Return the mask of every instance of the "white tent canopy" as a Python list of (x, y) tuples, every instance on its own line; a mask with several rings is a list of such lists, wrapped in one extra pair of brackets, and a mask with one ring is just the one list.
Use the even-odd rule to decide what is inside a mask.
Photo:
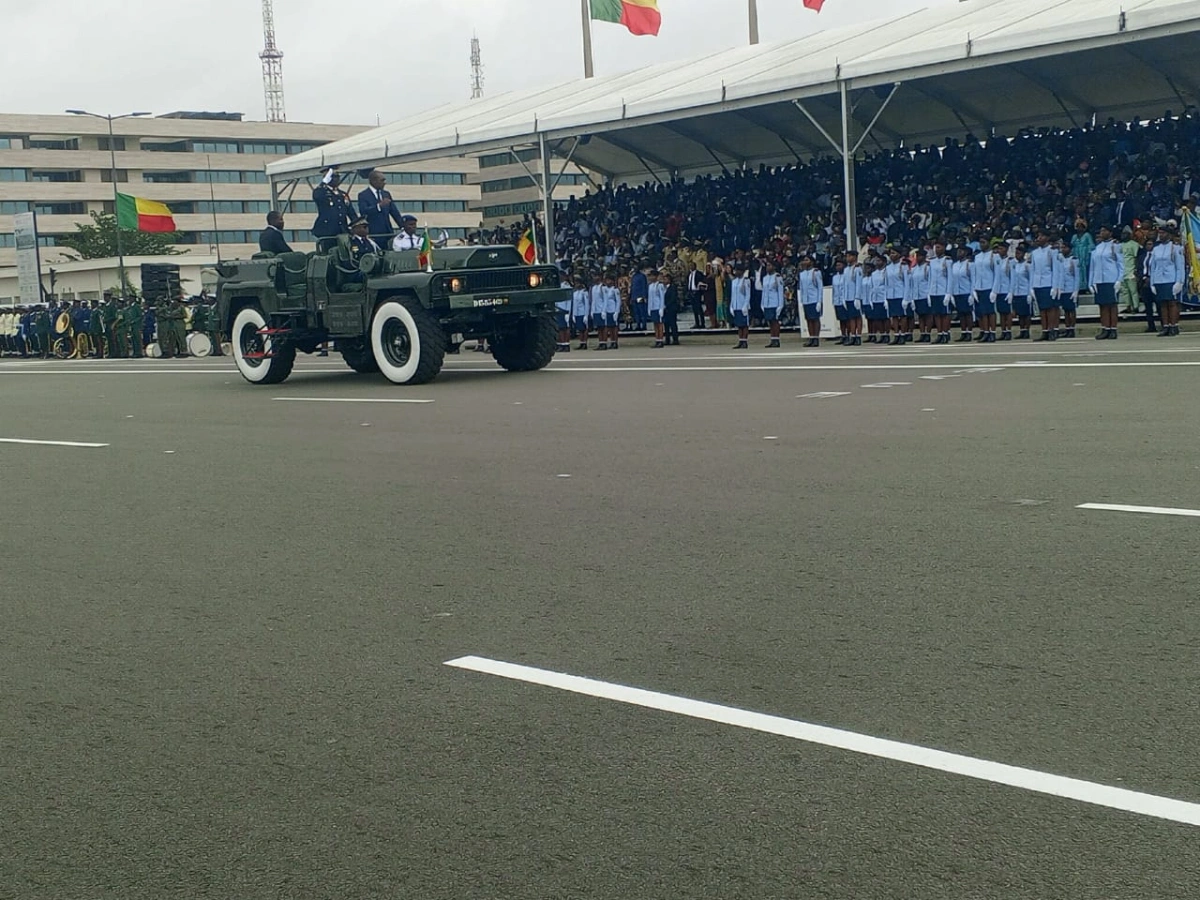
[[(267, 165), (272, 182), (304, 178), (329, 165), (356, 168), (458, 155), (476, 155), (545, 141), (561, 155), (574, 146), (574, 162), (619, 181), (652, 174), (689, 174), (748, 163), (787, 163), (832, 149), (822, 131), (841, 142), (843, 128), (842, 93), (848, 97), (846, 129), (850, 148), (878, 115), (871, 137), (879, 146), (939, 142), (947, 136), (1009, 134), (1025, 126), (1067, 127), (1086, 123), (1092, 116), (1151, 117), (1200, 103), (1200, 76), (1192, 74), (1200, 44), (1200, 0), (968, 0), (780, 43), (743, 47), (700, 59), (656, 65), (624, 74), (511, 93), (426, 112)], [(891, 103), (885, 101), (895, 84), (900, 85)]]

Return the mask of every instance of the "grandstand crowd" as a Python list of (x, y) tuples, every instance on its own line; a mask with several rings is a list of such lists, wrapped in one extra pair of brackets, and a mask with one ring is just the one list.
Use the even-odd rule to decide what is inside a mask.
[[(798, 323), (808, 319), (805, 272), (828, 288), (846, 267), (857, 281), (883, 271), (884, 324), (872, 325), (877, 298), (850, 297), (868, 323), (868, 340), (910, 341), (913, 316), (939, 318), (938, 300), (968, 329), (978, 321), (982, 340), (996, 339), (995, 317), (1001, 320), (1000, 340), (1016, 324), (1022, 336), (1033, 314), (1041, 318), (1045, 337), (1075, 334), (1069, 307), (1084, 295), (1101, 306), (1101, 337), (1115, 337), (1118, 312), (1144, 312), (1148, 329), (1174, 335), (1186, 280), (1181, 272), (1168, 276), (1165, 262), (1151, 273), (1155, 244), (1170, 244), (1171, 267), (1182, 267), (1179, 218), (1200, 196), (1200, 115), (1191, 108), (1153, 121), (1105, 122), (1082, 128), (1025, 130), (1013, 137), (947, 139), (942, 146), (879, 150), (860, 161), (856, 169), (860, 255), (847, 257), (841, 159), (827, 157), (788, 166), (750, 168), (692, 179), (601, 188), (571, 201), (556, 213), (555, 259), (576, 290), (588, 290), (588, 308), (573, 302), (572, 325), (581, 318), (641, 330), (653, 317), (649, 287), (667, 275), (681, 313), (691, 313), (693, 327), (719, 328)], [(924, 275), (901, 291), (896, 265), (909, 277), (918, 266), (939, 258), (939, 244), (948, 260), (969, 262), (971, 286), (923, 296)], [(1030, 286), (1028, 315), (1009, 281), (1014, 262), (1044, 269)], [(484, 242), (514, 243), (528, 223), (518, 222), (479, 235)], [(774, 273), (782, 284), (780, 307), (772, 314), (774, 286), (764, 289), (764, 279)], [(999, 287), (994, 280), (999, 254), (1007, 261)], [(615, 288), (621, 300), (614, 315), (611, 296), (596, 288)], [(936, 321), (930, 327), (941, 341), (949, 328)], [(1051, 270), (1071, 269), (1070, 284)], [(1119, 260), (1111, 272), (1104, 259)], [(905, 301), (897, 316), (895, 300)]]

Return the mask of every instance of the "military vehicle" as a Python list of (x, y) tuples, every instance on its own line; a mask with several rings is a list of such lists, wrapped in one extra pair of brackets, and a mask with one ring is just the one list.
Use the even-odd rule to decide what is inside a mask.
[(279, 384), (291, 374), (297, 352), (313, 353), (329, 342), (356, 373), (381, 373), (395, 384), (422, 384), (437, 378), (446, 353), (455, 351), (464, 341), (487, 339), (496, 362), (508, 371), (535, 371), (550, 363), (556, 348), (555, 304), (571, 295), (561, 287), (555, 266), (528, 266), (513, 246), (470, 246), (438, 249), (424, 265), (416, 251), (391, 251), (354, 260), (346, 236), (329, 253), (258, 253), (248, 260), (225, 260), (218, 265), (218, 319), (231, 338), (233, 358), (242, 377), (253, 384)]

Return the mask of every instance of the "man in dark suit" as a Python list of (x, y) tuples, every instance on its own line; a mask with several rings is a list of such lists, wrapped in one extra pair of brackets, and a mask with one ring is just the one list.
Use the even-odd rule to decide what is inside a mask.
[(350, 223), (354, 218), (347, 195), (339, 190), (340, 178), (336, 172), (330, 169), (312, 193), (313, 201), (317, 208), (317, 217), (312, 228), (312, 233), (317, 239), (318, 250), (326, 250), (336, 245), (336, 236), (348, 233)]
[(402, 218), (385, 186), (386, 182), (384, 174), (377, 170), (372, 170), (369, 176), (369, 186), (358, 194), (358, 206), (359, 214), (367, 219), (369, 236), (382, 248), (390, 250), (394, 234), (392, 223), (402, 227)]
[(277, 211), (272, 211), (267, 214), (267, 227), (260, 233), (259, 242), (260, 251), (276, 253), (276, 254), (292, 252), (292, 248), (288, 245), (282, 232), (284, 225), (283, 215)]

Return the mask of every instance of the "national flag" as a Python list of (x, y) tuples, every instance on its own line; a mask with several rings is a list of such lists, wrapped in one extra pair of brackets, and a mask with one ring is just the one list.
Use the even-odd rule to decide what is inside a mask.
[(803, 5), (807, 8), (819, 13), (821, 10), (825, 0), (803, 0)]
[(525, 262), (532, 265), (536, 259), (536, 250), (532, 230), (530, 226), (522, 235), (518, 243), (517, 248), (519, 253)]
[(129, 195), (118, 193), (116, 207), (117, 224), (120, 229), (159, 233), (171, 233), (176, 231), (176, 226), (170, 209), (163, 203)]
[(432, 246), (428, 231), (426, 228), (422, 243), (419, 249), (418, 263), (422, 266), (430, 267), (432, 260)]
[(633, 35), (658, 35), (661, 23), (661, 16), (657, 6), (657, 0), (590, 0), (591, 19), (620, 24), (625, 26)]
[(1182, 230), (1188, 293), (1193, 296), (1200, 296), (1200, 213), (1195, 212), (1184, 209), (1182, 216)]

